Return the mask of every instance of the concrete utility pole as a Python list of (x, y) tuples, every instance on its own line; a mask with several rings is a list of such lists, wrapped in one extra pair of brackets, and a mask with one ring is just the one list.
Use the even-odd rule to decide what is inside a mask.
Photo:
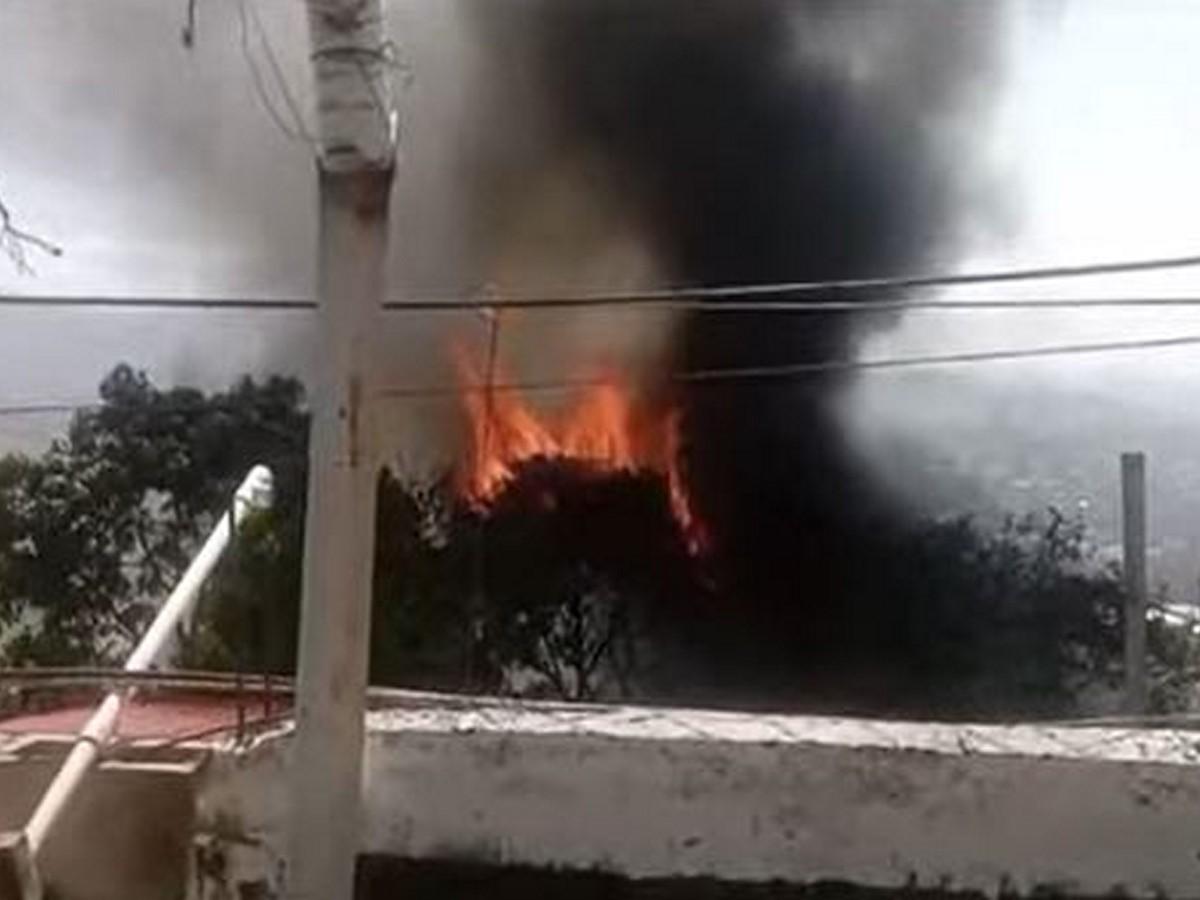
[(1139, 452), (1121, 454), (1123, 546), (1123, 570), (1127, 595), (1125, 614), (1125, 698), (1126, 712), (1130, 714), (1143, 714), (1147, 706), (1146, 645), (1147, 591), (1146, 543), (1146, 498), (1145, 455)]
[(374, 344), (384, 289), (389, 197), (394, 167), (396, 120), (389, 82), (389, 55), (379, 0), (307, 0), (318, 121), (320, 214), (318, 367), (312, 422), (296, 704), (296, 733), (292, 748), (286, 895), (293, 900), (350, 900), (360, 839), (365, 699), (367, 680), (376, 494), (379, 459), (374, 422)]

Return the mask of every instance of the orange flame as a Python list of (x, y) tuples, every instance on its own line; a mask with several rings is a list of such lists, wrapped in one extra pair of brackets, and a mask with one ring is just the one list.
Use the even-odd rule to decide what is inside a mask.
[(611, 375), (585, 387), (571, 405), (555, 414), (538, 414), (519, 391), (511, 388), (492, 391), (477, 389), (485, 382), (461, 347), (456, 356), (461, 383), (472, 388), (461, 393), (468, 426), (468, 451), (460, 469), (460, 489), (474, 505), (484, 506), (496, 498), (512, 480), (517, 465), (533, 458), (570, 459), (588, 463), (599, 471), (656, 471), (666, 478), (672, 512), (693, 554), (701, 552), (707, 545), (707, 531), (693, 510), (680, 464), (681, 454), (680, 415), (676, 409), (655, 416), (636, 402), (635, 394), (619, 376)]

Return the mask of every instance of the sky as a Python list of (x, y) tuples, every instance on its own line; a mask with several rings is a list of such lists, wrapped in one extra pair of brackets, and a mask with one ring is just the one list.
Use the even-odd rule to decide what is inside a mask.
[[(0, 291), (8, 294), (258, 297), (312, 297), (315, 191), (310, 146), (281, 132), (256, 86), (253, 59), (277, 114), (288, 106), (272, 77), (264, 35), (298, 106), (308, 101), (302, 4), (289, 0), (199, 0), (196, 42), (189, 51), (179, 39), (186, 3), (160, 0), (6, 0), (0, 7), (0, 195), (22, 224), (65, 248), (63, 258), (32, 257), (35, 275), (21, 275), (0, 260)], [(1194, 135), (1200, 133), (1200, 81), (1194, 77), (1194, 48), (1200, 45), (1200, 6), (1187, 0), (1032, 0), (1009, 3), (996, 82), (970, 125), (981, 207), (989, 209), (944, 265), (954, 271), (1192, 254), (1200, 250), (1200, 167), (1194, 164)], [(486, 289), (611, 288), (652, 285), (664, 275), (637, 241), (613, 240), (628, 213), (618, 201), (590, 202), (583, 216), (572, 185), (587, 178), (586, 163), (556, 162), (529, 187), (536, 201), (505, 200), (515, 211), (481, 238), (478, 200), (493, 188), (476, 167), (480, 153), (555, 153), (523, 71), (496, 68), (463, 12), (472, 0), (400, 0), (387, 6), (402, 57), (402, 154), (393, 212), (390, 269), (395, 296), (454, 295)], [(1200, 348), (866, 376), (850, 390), (844, 416), (867, 458), (884, 467), (896, 440), (914, 442), (965, 465), (998, 442), (1020, 448), (1032, 433), (1108, 455), (1189, 420)], [(0, 404), (93, 398), (98, 381), (119, 359), (147, 369), (158, 382), (219, 387), (245, 371), (307, 374), (312, 321), (302, 313), (76, 311), (0, 308)], [(1200, 333), (1200, 311), (1155, 311), (913, 312), (862, 340), (863, 359)], [(1174, 294), (1200, 296), (1200, 269), (1179, 273), (959, 290), (954, 297), (1083, 297)], [(670, 323), (558, 318), (535, 335), (552, 368), (583, 346), (620, 343), (634, 355), (654, 353)], [(421, 349), (445, 344), (449, 330), (481, 336), (486, 332), (466, 316), (392, 322), (400, 350), (387, 360), (388, 379), (429, 383), (448, 374)], [(0, 419), (0, 449), (38, 449), (63, 423), (61, 417)], [(434, 405), (395, 412), (399, 430), (438, 433), (450, 412)]]
[[(1200, 244), (1200, 170), (1194, 165), (1196, 132), (1200, 124), (1200, 84), (1193, 76), (1194, 50), (1200, 37), (1200, 7), (1186, 2), (1125, 3), (1118, 0), (1029, 5), (1009, 37), (1007, 78), (985, 152), (1009, 199), (1008, 224), (970, 241), (959, 268), (980, 269), (1192, 254)], [(1055, 497), (1058, 503), (1076, 499), (1114, 533), (1117, 457), (1122, 450), (1150, 450), (1151, 510), (1172, 511), (1175, 531), (1200, 529), (1195, 492), (1180, 497), (1175, 470), (1187, 468), (1200, 431), (1194, 411), (1200, 352), (1183, 348), (902, 373), (859, 380), (851, 413), (855, 429), (879, 452), (899, 435), (940, 452), (943, 458), (977, 470), (1007, 454), (1010, 470), (1036, 467), (1011, 460), (1031, 448), (1055, 447), (1054, 464), (1112, 476), (1097, 496)], [(872, 335), (861, 350), (865, 358), (1200, 334), (1200, 310), (1159, 309), (1145, 310), (909, 313), (896, 328)], [(957, 290), (955, 297), (1049, 297), (1198, 296), (1200, 270)]]

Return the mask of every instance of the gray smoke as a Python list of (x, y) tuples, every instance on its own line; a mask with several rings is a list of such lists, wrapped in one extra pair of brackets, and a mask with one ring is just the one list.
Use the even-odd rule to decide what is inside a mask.
[[(935, 2), (802, 3), (759, 0), (717, 4), (672, 0), (580, 0), (570, 3), (501, 1), (475, 7), (473, 20), (494, 64), (523, 78), (546, 120), (542, 134), (559, 157), (586, 161), (574, 209), (617, 204), (656, 270), (674, 284), (706, 285), (884, 276), (952, 265), (961, 235), (989, 213), (974, 201), (980, 193), (974, 141), (984, 129), (1004, 20), (1004, 6)], [(716, 578), (737, 612), (728, 625), (744, 634), (746, 656), (759, 664), (768, 645), (779, 644), (783, 656), (803, 648), (838, 653), (850, 621), (838, 601), (869, 545), (903, 527), (902, 516), (856, 458), (837, 420), (840, 380), (813, 378), (803, 383), (709, 384), (682, 392), (691, 485), (716, 541)], [(674, 325), (672, 364), (689, 370), (847, 359), (860, 332), (848, 316), (782, 318), (773, 314), (713, 315), (694, 313)], [(496, 185), (520, 185), (525, 173), (519, 164), (496, 171)]]

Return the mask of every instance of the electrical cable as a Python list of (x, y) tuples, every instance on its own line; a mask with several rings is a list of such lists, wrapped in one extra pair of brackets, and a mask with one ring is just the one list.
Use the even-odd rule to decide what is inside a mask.
[[(857, 300), (837, 299), (837, 295), (861, 292), (869, 293), (939, 287), (1126, 274), (1200, 267), (1200, 255), (1066, 266), (971, 273), (804, 282), (789, 282), (649, 290), (637, 292), (589, 293), (553, 295), (416, 298), (384, 302), (381, 307), (388, 312), (443, 312), (521, 309), (566, 309), (596, 307), (650, 306), (720, 312), (750, 312), (776, 309), (799, 312), (865, 312), (925, 309), (967, 310), (980, 309), (1037, 309), (1200, 306), (1200, 296), (1069, 299), (984, 298), (976, 300), (923, 299)], [(79, 297), (0, 294), (0, 306), (226, 310), (317, 310), (317, 301), (285, 298), (239, 299), (205, 297), (165, 298)], [(750, 302), (721, 304), (710, 301), (748, 298)]]
[[(872, 371), (930, 366), (952, 365), (1047, 357), (1171, 348), (1200, 345), (1200, 334), (1169, 338), (1060, 345), (1034, 348), (994, 350), (880, 359), (815, 361), (790, 364), (703, 369), (675, 372), (665, 376), (668, 381), (686, 384), (709, 384), (727, 382), (790, 380), (805, 376), (856, 371)], [(384, 389), (380, 395), (390, 398), (415, 399), (457, 395), (468, 392), (533, 392), (567, 390), (611, 384), (611, 379), (600, 377), (570, 378), (477, 384)]]

